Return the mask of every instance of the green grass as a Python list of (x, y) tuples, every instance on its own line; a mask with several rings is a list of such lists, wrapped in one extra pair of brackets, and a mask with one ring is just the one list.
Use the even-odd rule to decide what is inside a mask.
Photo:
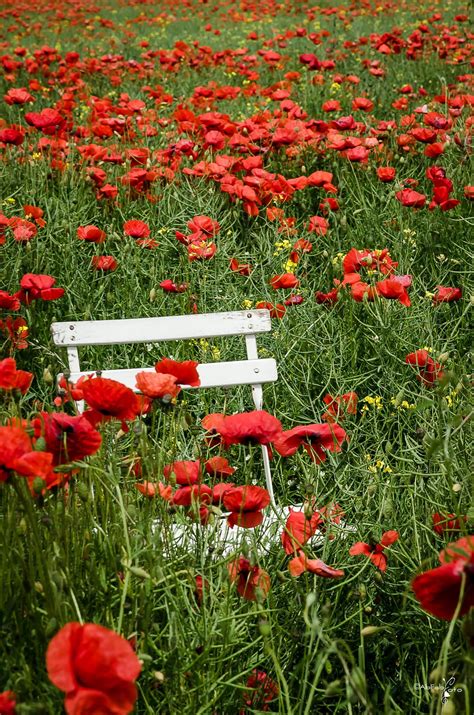
[[(117, 79), (85, 69), (80, 78), (73, 115), (76, 124), (87, 123), (90, 96), (143, 99), (158, 117), (150, 123), (158, 128), (156, 136), (70, 137), (64, 172), (51, 168), (48, 153), (37, 150), (40, 133), (31, 131), (22, 147), (2, 148), (0, 162), (1, 212), (10, 218), (26, 203), (43, 208), (46, 226), (25, 246), (11, 238), (0, 246), (0, 289), (15, 292), (24, 273), (50, 273), (66, 293), (56, 303), (34, 302), (19, 312), (30, 326), (29, 349), (14, 352), (6, 339), (3, 355), (14, 354), (18, 367), (34, 372), (33, 387), (21, 401), (6, 396), (0, 407), (0, 424), (15, 416), (31, 419), (39, 410), (53, 411), (54, 376), (66, 368), (66, 353), (54, 346), (48, 329), (55, 320), (87, 320), (189, 314), (196, 303), (200, 313), (253, 307), (259, 301), (284, 302), (290, 291), (273, 291), (269, 278), (283, 272), (294, 241), (305, 237), (314, 244), (294, 270), (301, 281), (302, 305), (289, 306), (283, 320), (273, 320), (272, 333), (259, 338), (261, 357), (273, 356), (278, 363), (279, 381), (264, 388), (264, 407), (290, 427), (321, 422), (324, 395), (357, 391), (359, 413), (342, 423), (350, 439), (341, 452), (317, 466), (301, 451), (286, 460), (276, 454), (272, 466), (278, 502), (286, 504), (314, 497), (319, 508), (334, 501), (341, 505), (352, 531), (332, 538), (310, 553), (346, 573), (340, 581), (305, 574), (294, 580), (278, 539), (268, 555), (258, 556), (254, 532), (248, 529), (242, 553), (267, 571), (273, 583), (267, 600), (251, 603), (239, 597), (227, 574), (227, 559), (204, 527), (190, 550), (169, 546), (173, 514), (161, 499), (147, 500), (135, 489), (131, 458), (141, 457), (144, 479), (159, 482), (163, 465), (178, 459), (204, 459), (214, 453), (205, 447), (200, 421), (207, 413), (253, 409), (249, 388), (203, 391), (180, 398), (176, 406), (132, 426), (128, 435), (118, 434), (119, 422), (102, 426), (103, 445), (97, 454), (81, 463), (66, 492), (62, 488), (32, 501), (22, 481), (0, 485), (0, 689), (17, 692), (19, 715), (61, 713), (63, 695), (48, 682), (43, 655), (52, 636), (68, 621), (94, 622), (133, 638), (142, 664), (136, 713), (212, 715), (264, 712), (263, 705), (245, 708), (246, 681), (254, 668), (267, 672), (279, 685), (279, 696), (266, 707), (289, 715), (472, 712), (472, 614), (450, 625), (423, 612), (409, 585), (416, 574), (437, 566), (437, 554), (452, 539), (434, 533), (431, 518), (434, 512), (467, 515), (466, 533), (472, 533), (472, 219), (462, 188), (472, 182), (468, 151), (452, 139), (467, 132), (467, 107), (452, 130), (444, 155), (428, 160), (420, 143), (406, 153), (396, 143), (401, 127), (383, 140), (383, 155), (371, 151), (367, 165), (307, 146), (296, 157), (287, 156), (284, 147), (263, 155), (266, 170), (292, 178), (318, 170), (333, 172), (341, 209), (328, 217), (330, 228), (326, 237), (308, 234), (307, 223), (326, 194), (322, 189), (307, 187), (286, 203), (274, 203), (295, 219), (295, 234), (281, 252), (276, 244), (286, 238), (262, 207), (258, 217), (249, 217), (215, 182), (189, 177), (181, 171), (195, 163), (186, 157), (172, 182), (156, 182), (151, 191), (159, 200), (133, 196), (119, 182), (129, 165), (100, 164), (120, 193), (116, 202), (98, 201), (76, 146), (88, 143), (114, 146), (119, 151), (146, 145), (153, 152), (182, 139), (174, 122), (163, 128), (156, 119), (169, 118), (182, 101), (197, 114), (207, 113), (189, 102), (195, 88), (211, 82), (247, 87), (235, 61), (228, 70), (220, 63), (191, 67), (184, 62), (174, 74), (161, 68), (158, 61), (140, 75), (122, 65)], [(37, 15), (27, 7), (20, 9), (28, 27), (7, 16), (1, 39), (10, 55), (19, 44), (31, 52), (47, 44), (86, 57), (119, 54), (141, 62), (141, 39), (169, 52), (177, 40), (209, 46), (215, 51), (247, 47), (249, 55), (264, 47), (263, 41), (303, 25), (309, 32), (327, 28), (331, 36), (315, 47), (307, 38), (289, 38), (285, 48), (272, 47), (289, 59), (277, 70), (260, 61), (257, 96), (218, 101), (210, 109), (238, 121), (279, 106), (259, 92), (284, 79), (284, 73), (301, 71), (301, 82), (292, 84), (291, 98), (312, 118), (326, 121), (351, 113), (351, 98), (365, 94), (376, 103), (372, 114), (353, 113), (374, 128), (380, 120), (399, 119), (427, 101), (433, 111), (445, 112), (445, 106), (430, 102), (452, 84), (452, 94), (468, 94), (467, 84), (457, 78), (470, 71), (467, 62), (447, 62), (430, 51), (414, 62), (403, 54), (386, 57), (363, 44), (357, 53), (343, 48), (344, 41), (390, 31), (398, 24), (405, 38), (437, 9), (451, 28), (462, 3), (388, 5), (373, 15), (366, 9), (346, 26), (335, 15), (318, 14), (314, 21), (302, 5), (291, 14), (284, 3), (250, 22), (231, 20), (230, 8), (252, 18), (253, 7), (194, 3), (191, 9), (171, 5), (99, 3), (79, 17), (78, 26), (40, 7)], [(409, 309), (394, 300), (355, 303), (346, 290), (333, 308), (315, 303), (314, 292), (333, 288), (333, 280), (342, 278), (341, 259), (351, 248), (387, 249), (399, 265), (396, 273), (413, 275)], [(244, 342), (238, 339), (82, 350), (85, 369), (151, 365), (164, 356), (208, 362), (244, 358)], [(419, 179), (417, 190), (432, 196), (425, 169), (432, 164), (443, 166), (461, 203), (453, 212), (402, 207), (394, 197), (404, 179)], [(38, 111), (59, 101), (64, 88), (55, 67), (49, 76), (18, 70), (0, 80), (0, 96), (12, 87), (23, 87), (34, 77), (45, 90), (31, 90), (37, 101), (25, 108), (1, 104), (5, 123), (26, 126), (24, 112)], [(186, 232), (187, 221), (203, 213), (221, 224), (213, 260), (190, 262), (174, 231)], [(425, 346), (443, 363), (446, 376), (431, 390), (417, 381), (404, 356)], [(383, 575), (366, 558), (349, 556), (354, 541), (378, 541), (383, 532), (396, 528), (401, 538), (387, 550), (388, 569)], [(226, 456), (238, 469), (234, 481), (265, 484), (260, 453), (234, 446)], [(138, 218), (148, 223), (159, 249), (144, 250), (122, 234), (123, 221)], [(311, 76), (297, 59), (303, 51), (336, 59), (323, 84), (310, 84)], [(426, 88), (428, 96), (412, 97), (406, 113), (390, 107), (403, 83)], [(463, 299), (456, 303), (433, 306), (431, 296), (439, 285), (462, 287)], [(77, 226), (95, 224), (108, 233), (102, 247), (77, 240)], [(142, 88), (159, 84), (174, 97), (173, 103), (156, 107)], [(463, 689), (442, 706), (440, 690), (429, 688), (446, 676)], [(112, 254), (119, 266), (110, 274), (90, 269), (92, 256)], [(185, 294), (164, 294), (158, 283), (167, 278), (190, 284)], [(361, 59), (380, 59), (388, 75), (382, 80), (364, 70)], [(392, 185), (377, 180), (376, 166), (396, 166), (397, 178)], [(249, 278), (227, 268), (231, 257), (253, 265)], [(333, 86), (333, 74), (358, 74), (360, 85)], [(344, 111), (326, 116), (321, 109), (324, 100), (340, 99)], [(195, 594), (195, 575), (210, 583), (199, 606)], [(163, 25), (148, 19), (166, 11), (177, 18)], [(91, 19), (99, 15), (116, 23), (110, 30)], [(223, 31), (219, 37), (202, 30), (207, 22)], [(245, 36), (255, 29), (263, 37), (257, 43)], [(200, 151), (199, 160), (212, 161), (212, 153)], [(462, 38), (468, 25), (451, 33)]]

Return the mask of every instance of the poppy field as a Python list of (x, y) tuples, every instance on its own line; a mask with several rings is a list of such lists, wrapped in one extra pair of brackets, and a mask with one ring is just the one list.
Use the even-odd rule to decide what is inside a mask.
[[(474, 712), (474, 516), (472, 470), (472, 278), (474, 181), (472, 171), (474, 36), (466, 6), (453, 0), (358, 0), (316, 4), (291, 0), (37, 0), (5, 0), (0, 9), (0, 715), (124, 715), (128, 713), (208, 715), (363, 713), (449, 715)], [(71, 381), (65, 349), (52, 343), (51, 323), (269, 310), (273, 330), (258, 336), (259, 358), (275, 358), (279, 380), (263, 386), (263, 409), (255, 409), (250, 386), (200, 389), (202, 364), (246, 359), (242, 336), (81, 348), (82, 378)], [(144, 367), (133, 389), (101, 375), (102, 370)], [(264, 456), (271, 464), (275, 504), (265, 482)]]

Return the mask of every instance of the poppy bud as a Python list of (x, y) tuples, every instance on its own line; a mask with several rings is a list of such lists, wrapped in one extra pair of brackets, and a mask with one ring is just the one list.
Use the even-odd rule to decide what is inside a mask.
[(264, 637), (266, 637), (270, 636), (271, 632), (271, 628), (268, 622), (266, 621), (261, 621), (259, 624), (259, 630), (260, 634)]
[(328, 684), (325, 691), (325, 696), (330, 697), (340, 696), (342, 689), (342, 682), (339, 680), (335, 680)]
[(37, 593), (43, 593), (44, 591), (44, 589), (42, 583), (38, 581), (37, 580), (34, 584), (34, 588)]
[(448, 700), (447, 702), (443, 704), (441, 711), (441, 715), (456, 715), (456, 708), (454, 704), (451, 700)]
[(25, 534), (28, 530), (28, 526), (26, 521), (23, 517), (19, 522), (18, 526), (18, 530), (20, 533)]
[(442, 668), (438, 667), (439, 668), (436, 668), (430, 673), (429, 678), (429, 682), (434, 684), (438, 684), (443, 676), (443, 672)]
[(44, 438), (43, 437), (39, 437), (36, 441), (35, 446), (35, 451), (45, 451), (46, 449), (46, 442)]
[(140, 578), (144, 580), (151, 578), (149, 573), (140, 567), (130, 566), (129, 569), (131, 573)]
[(49, 620), (49, 621), (46, 627), (45, 632), (46, 637), (49, 638), (57, 631), (59, 625), (56, 619), (54, 617)]
[(78, 482), (76, 488), (77, 493), (82, 502), (87, 502), (89, 499), (90, 494), (89, 493), (89, 489), (87, 485), (83, 482)]
[(404, 398), (404, 389), (402, 388), (397, 394), (395, 398), (395, 402), (394, 403), (396, 407), (399, 407), (401, 404)]
[(54, 379), (50, 371), (50, 366), (49, 366), (43, 370), (43, 380), (46, 384), (51, 385), (53, 384), (54, 380)]
[(150, 302), (154, 302), (156, 298), (157, 294), (155, 287), (150, 290), (149, 297)]
[(46, 486), (46, 482), (41, 478), (40, 477), (36, 477), (33, 482), (33, 489), (34, 493), (39, 495), (45, 487)]
[(364, 637), (369, 637), (375, 634), (384, 629), (380, 627), (374, 626), (369, 626), (371, 625), (364, 627), (361, 631), (361, 635)]

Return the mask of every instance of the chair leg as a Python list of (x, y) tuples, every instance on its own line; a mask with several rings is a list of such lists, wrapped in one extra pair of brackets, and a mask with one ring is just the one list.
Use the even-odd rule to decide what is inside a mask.
[(261, 445), (262, 449), (263, 462), (266, 481), (266, 488), (269, 493), (271, 501), (272, 506), (276, 506), (274, 495), (270, 463), (267, 445)]

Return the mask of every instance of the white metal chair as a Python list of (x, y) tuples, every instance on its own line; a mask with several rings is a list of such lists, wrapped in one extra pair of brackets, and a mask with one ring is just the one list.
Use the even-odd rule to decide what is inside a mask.
[[(278, 376), (276, 362), (273, 358), (259, 359), (256, 338), (257, 334), (271, 331), (271, 320), (269, 310), (243, 311), (146, 318), (52, 323), (51, 328), (54, 345), (66, 347), (70, 372), (69, 380), (74, 383), (82, 376), (91, 374), (91, 370), (81, 371), (78, 348), (86, 346), (147, 343), (244, 335), (246, 344), (247, 360), (199, 364), (197, 368), (201, 382), (199, 388), (182, 385), (184, 389), (197, 389), (210, 387), (227, 387), (250, 384), (255, 408), (260, 411), (263, 407), (263, 384), (276, 381)], [(116, 380), (136, 391), (135, 377), (138, 372), (147, 371), (154, 372), (154, 367), (139, 367), (131, 369), (119, 369), (98, 371), (102, 377)], [(272, 504), (275, 505), (270, 463), (267, 448), (262, 445), (262, 452), (267, 489), (270, 495)]]

